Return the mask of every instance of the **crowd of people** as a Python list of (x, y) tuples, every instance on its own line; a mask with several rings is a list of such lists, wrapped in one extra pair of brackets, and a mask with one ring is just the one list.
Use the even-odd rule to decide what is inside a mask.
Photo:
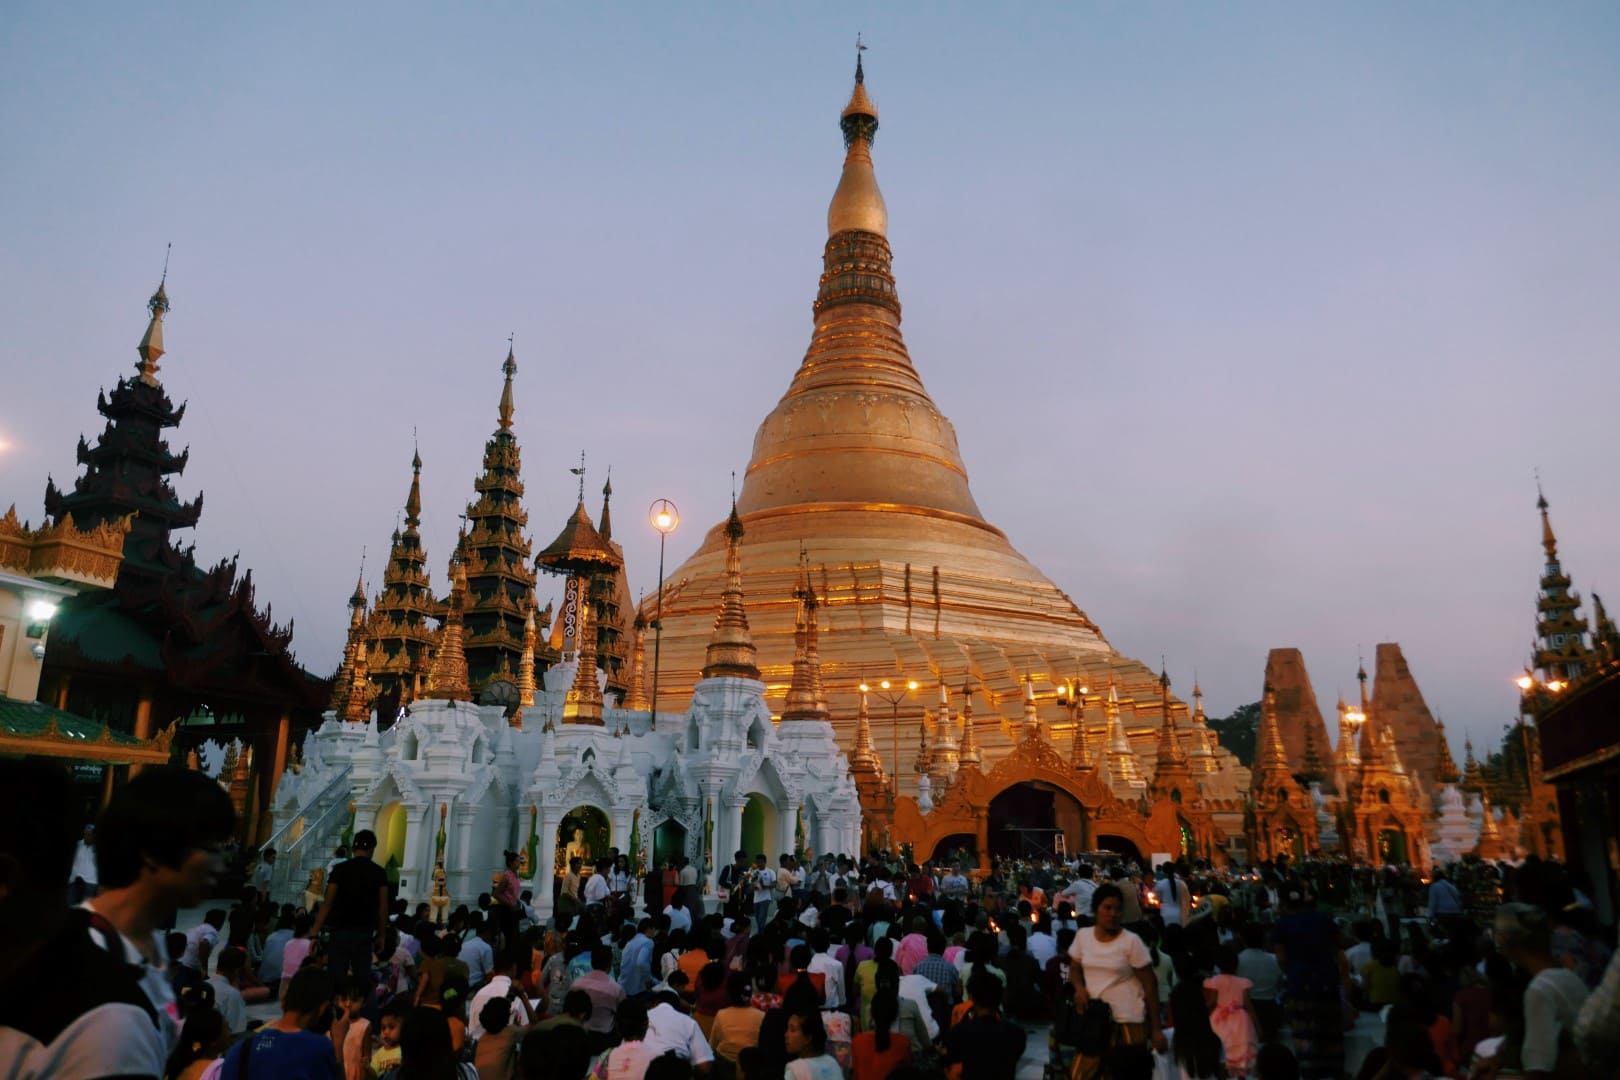
[[(1321, 859), (1238, 868), (1170, 862), (1151, 871), (1124, 857), (996, 861), (988, 872), (882, 856), (799, 858), (737, 851), (708, 897), (689, 863), (639, 889), (612, 852), (588, 871), (574, 865), (554, 886), (552, 917), (541, 919), (511, 860), (490, 893), (451, 910), (404, 902), (374, 860), (376, 837), (360, 830), (305, 907), (269, 895), (269, 873), (255, 873), (230, 903), (208, 908), (236, 821), (219, 786), (188, 770), (148, 769), (116, 791), (92, 838), (81, 835), (66, 774), (34, 762), (0, 762), (0, 1059), (8, 1076), (440, 1080), (728, 1077), (774, 1080), (1007, 1080), (1034, 1056), (1053, 1080), (1163, 1080), (1614, 1076), (1620, 1050), (1620, 967), (1581, 887), (1558, 864), (1530, 862), (1515, 869), (1471, 861), (1430, 877)], [(201, 910), (193, 925), (173, 927), (178, 913)]]

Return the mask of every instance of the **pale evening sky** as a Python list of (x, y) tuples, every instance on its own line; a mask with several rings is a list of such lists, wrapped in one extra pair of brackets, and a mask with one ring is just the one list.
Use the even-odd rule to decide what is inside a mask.
[(544, 545), (573, 506), (572, 464), (587, 451), (594, 514), (604, 466), (613, 464), (617, 528), (637, 591), (655, 586), (657, 548), (644, 507), (669, 496), (686, 517), (669, 550), (673, 567), (725, 513), (730, 480), (805, 349), (858, 29), (883, 127), (875, 146), (911, 354), (936, 403), (955, 422), (979, 506), (1129, 654), (1169, 668), (1184, 695), (1196, 666), (1215, 716), (1258, 697), (1268, 648), (1300, 646), (1324, 706), (1353, 689), (1357, 647), (1398, 640), (1460, 755), (1463, 730), (1488, 743), (1513, 714), (1541, 562), (1532, 469), (1539, 466), (1576, 587), (1620, 596), (1620, 484), (1613, 419), (1620, 382), (1620, 8), (1607, 4), (1114, 5), (477, 5), (11, 5), (0, 16), (0, 319), (9, 335), (0, 420), (0, 500), (38, 521), (46, 475), (71, 483), (76, 438), (100, 431), (94, 394), (130, 369), (166, 244), (173, 241), (164, 385), (191, 406), (174, 443), (193, 450), (179, 493), (207, 492), (196, 544), (204, 564), (239, 551), (279, 619), (296, 616), (298, 657), (318, 672), (335, 668), (362, 545), (373, 592), (407, 486), (414, 426), (424, 460), (424, 533), (437, 583), (494, 418), (508, 333), (516, 332), (518, 415), (533, 534)]

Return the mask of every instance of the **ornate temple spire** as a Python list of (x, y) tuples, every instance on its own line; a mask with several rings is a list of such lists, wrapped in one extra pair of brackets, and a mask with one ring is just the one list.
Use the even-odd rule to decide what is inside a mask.
[(960, 768), (960, 749), (950, 708), (948, 689), (942, 678), (939, 690), (939, 711), (936, 725), (937, 739), (932, 762), (935, 779), (947, 785), (953, 781)]
[(1316, 742), (1314, 724), (1305, 723), (1304, 742), (1299, 779), (1306, 785), (1323, 781), (1328, 778), (1328, 771)]
[(516, 682), (518, 694), (518, 703), (512, 714), (510, 722), (512, 727), (521, 729), (524, 709), (533, 705), (536, 691), (535, 660), (538, 637), (534, 599), (531, 595), (527, 605), (522, 652)]
[(171, 308), (166, 293), (166, 265), (163, 279), (147, 305), (150, 316), (148, 325), (138, 346), (139, 362), (136, 366), (139, 373), (139, 380), (152, 388), (160, 385), (157, 375), (159, 368), (158, 360), (164, 355), (163, 332), (163, 318)]
[(341, 665), (333, 681), (328, 708), (336, 713), (340, 719), (347, 719), (350, 710), (349, 703), (355, 687), (354, 673), (357, 667), (365, 662), (364, 630), (366, 602), (362, 569), (355, 591), (349, 599), (350, 617)]
[(1026, 675), (1024, 679), (1022, 728), (1023, 736), (1027, 738), (1032, 736), (1045, 737), (1046, 733), (1040, 718), (1032, 679)]
[(1557, 552), (1557, 543), (1548, 515), (1549, 505), (1538, 482), (1538, 508), (1542, 524), (1542, 543), (1546, 558), (1537, 599), (1537, 639), (1533, 662), (1548, 684), (1558, 682), (1567, 685), (1581, 678), (1590, 666), (1591, 654), (1587, 646), (1588, 623), (1579, 613), (1581, 602), (1579, 594), (1571, 589), (1571, 579), (1562, 569)]
[(612, 537), (610, 502), (612, 493), (610, 469), (602, 490), (603, 500), (598, 533), (604, 541), (611, 541)]
[(633, 624), (633, 647), (630, 676), (624, 707), (633, 711), (647, 711), (651, 708), (647, 690), (645, 672), (646, 667), (645, 648), (645, 638), (647, 621), (639, 614), (639, 609)]
[(983, 756), (977, 742), (974, 727), (972, 696), (968, 683), (964, 681), (962, 692), (962, 701), (961, 717), (963, 728), (963, 736), (958, 756), (960, 767), (982, 768)]
[(1259, 770), (1263, 775), (1274, 774), (1291, 775), (1286, 752), (1278, 726), (1275, 689), (1268, 684), (1264, 689), (1262, 708), (1261, 728), (1258, 737), (1258, 754)]
[(1104, 708), (1107, 721), (1107, 747), (1104, 760), (1110, 777), (1115, 781), (1135, 787), (1145, 786), (1146, 781), (1142, 776), (1136, 757), (1130, 746), (1119, 719), (1120, 707), (1116, 684), (1111, 677)]
[(797, 605), (795, 628), (795, 653), (792, 666), (792, 678), (781, 715), (781, 723), (803, 721), (828, 721), (830, 716), (822, 683), (819, 656), (819, 600), (815, 592), (807, 554), (801, 548), (798, 574), (792, 595)]
[(1173, 710), (1170, 692), (1171, 682), (1166, 670), (1162, 666), (1159, 680), (1163, 721), (1161, 726), (1158, 747), (1158, 768), (1173, 764), (1186, 765), (1187, 756), (1180, 742), (1178, 727)]
[(874, 745), (869, 715), (867, 694), (863, 691), (860, 695), (855, 739), (853, 748), (849, 756), (850, 769), (852, 773), (881, 779), (884, 775), (884, 770)]
[(928, 717), (925, 709), (924, 715), (919, 720), (917, 756), (915, 762), (915, 771), (918, 777), (929, 773), (931, 780), (935, 765), (934, 753), (930, 740), (928, 725)]
[(597, 673), (595, 632), (592, 605), (587, 602), (579, 605), (577, 621), (575, 655), (577, 666), (573, 684), (565, 696), (563, 715), (565, 723), (593, 724), (599, 726), (603, 725), (603, 699)]
[[(744, 605), (740, 548), (745, 531), (734, 505), (726, 526), (728, 542), (726, 568), (726, 583), (706, 654), (703, 678), (730, 677), (759, 680), (755, 645), (751, 635)], [(794, 698), (790, 689), (789, 702)]]
[(515, 361), (514, 346), (509, 343), (508, 355), (502, 365), (504, 380), (503, 388), (498, 409), (498, 425), (501, 430), (511, 430), (514, 412), (513, 379), (518, 369)]
[(477, 499), (466, 507), (468, 556), (464, 560), (468, 586), (465, 634), (470, 685), (477, 692), (493, 681), (511, 678), (520, 660), (526, 604), (535, 587), (535, 575), (529, 564), (531, 545), (524, 533), (529, 519), (522, 505), (521, 450), (513, 431), (515, 358), (511, 346), (502, 366), (504, 381), (498, 411), (498, 425), (485, 446), (481, 471), (474, 484)]
[(1193, 692), (1194, 709), (1192, 719), (1192, 749), (1189, 755), (1191, 765), (1194, 773), (1208, 775), (1218, 771), (1219, 765), (1214, 753), (1215, 747), (1204, 708), (1201, 688), (1195, 676)]
[(467, 575), (463, 555), (466, 538), (464, 533), (450, 564), (452, 587), (446, 606), (444, 622), (438, 636), (438, 644), (429, 672), (425, 697), (438, 700), (459, 701), (472, 701), (468, 672), (468, 663), (464, 648), (464, 620), (467, 603)]
[(1460, 774), (1451, 754), (1448, 740), (1446, 736), (1443, 721), (1437, 720), (1436, 724), (1440, 754), (1436, 777), (1437, 781), (1442, 784), (1456, 784), (1460, 778)]
[(1469, 792), (1479, 792), (1484, 790), (1483, 778), (1479, 764), (1474, 754), (1470, 736), (1465, 733), (1465, 763), (1460, 785), (1463, 790)]
[(1609, 615), (1599, 595), (1594, 591), (1592, 595), (1594, 612), (1592, 642), (1598, 664), (1607, 665), (1620, 661), (1620, 633), (1614, 621)]
[(842, 176), (828, 210), (828, 237), (847, 231), (859, 231), (885, 237), (887, 221), (886, 207), (873, 170), (871, 150), (878, 127), (878, 112), (865, 91), (863, 66), (858, 56), (855, 82), (850, 101), (841, 114), (840, 124), (846, 148), (846, 157)]
[(374, 659), (370, 664), (370, 678), (381, 694), (397, 693), (399, 704), (407, 705), (421, 693), (421, 683), (434, 649), (434, 634), (429, 622), (441, 618), (441, 608), (433, 595), (426, 557), (420, 534), (422, 460), (418, 451), (413, 449), (412, 476), (404, 508), (404, 531), (394, 530), (381, 588), (370, 622), (369, 647)]

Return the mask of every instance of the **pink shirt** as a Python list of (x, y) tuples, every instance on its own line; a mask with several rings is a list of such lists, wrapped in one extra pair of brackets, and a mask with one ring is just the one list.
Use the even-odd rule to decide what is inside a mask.
[(903, 975), (911, 975), (916, 967), (928, 954), (926, 937), (922, 934), (912, 933), (902, 938), (895, 951), (894, 958)]
[(283, 954), (282, 975), (282, 980), (290, 980), (296, 973), (309, 954), (312, 944), (312, 938), (294, 938), (286, 943)]

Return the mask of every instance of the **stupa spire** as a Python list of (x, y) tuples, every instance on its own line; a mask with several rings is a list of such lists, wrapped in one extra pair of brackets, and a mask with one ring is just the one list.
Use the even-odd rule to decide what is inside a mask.
[(947, 785), (955, 779), (960, 767), (960, 747), (950, 709), (948, 689), (942, 678), (939, 689), (939, 710), (937, 722), (937, 742), (933, 756), (935, 778)]
[(756, 650), (750, 631), (743, 600), (742, 576), (740, 548), (745, 531), (734, 505), (726, 526), (727, 541), (726, 582), (713, 632), (708, 646), (703, 674), (703, 678), (732, 677), (759, 680), (759, 673), (756, 660)]
[(533, 705), (536, 691), (535, 658), (538, 637), (535, 610), (535, 601), (532, 594), (526, 606), (523, 646), (516, 681), (518, 703), (511, 717), (511, 726), (521, 729), (524, 709)]
[(887, 223), (886, 207), (873, 170), (871, 150), (879, 124), (877, 109), (868, 96), (864, 84), (864, 69), (858, 56), (855, 81), (850, 100), (841, 114), (840, 123), (846, 149), (846, 157), (842, 176), (828, 210), (828, 237), (847, 231), (856, 231), (885, 236)]
[(136, 366), (139, 373), (140, 381), (154, 387), (160, 385), (156, 375), (159, 368), (158, 360), (164, 355), (163, 330), (163, 318), (171, 308), (166, 293), (166, 279), (167, 259), (166, 255), (163, 278), (148, 303), (149, 323), (138, 346), (139, 362)]
[(1460, 774), (1452, 757), (1443, 721), (1437, 719), (1436, 724), (1440, 753), (1436, 778), (1441, 784), (1454, 784), (1458, 782)]
[(855, 741), (849, 759), (851, 772), (882, 777), (883, 768), (875, 748), (870, 722), (867, 693), (860, 692)]
[(792, 667), (792, 678), (781, 716), (782, 723), (805, 720), (828, 721), (829, 713), (822, 685), (819, 657), (819, 601), (814, 589), (807, 553), (801, 547), (799, 569), (792, 595), (797, 605), (795, 632), (795, 654)]
[(963, 728), (963, 735), (958, 756), (960, 767), (981, 768), (983, 761), (983, 756), (975, 736), (971, 690), (969, 684), (963, 681), (961, 717)]
[(598, 533), (605, 542), (612, 539), (612, 533), (610, 509), (610, 502), (612, 494), (611, 479), (611, 469), (609, 469), (602, 491), (603, 500)]
[(438, 645), (429, 673), (426, 697), (431, 699), (457, 701), (470, 701), (472, 697), (468, 679), (468, 666), (464, 648), (464, 619), (467, 591), (467, 577), (464, 561), (466, 538), (464, 533), (451, 560), (452, 589), (447, 602), (444, 623), (439, 633)]
[(632, 711), (647, 711), (651, 708), (646, 686), (645, 635), (647, 622), (638, 612), (633, 622), (633, 643), (630, 678), (624, 707)]
[(509, 352), (502, 365), (504, 380), (498, 411), (498, 422), (500, 430), (511, 430), (514, 412), (513, 378), (517, 371), (514, 346), (509, 339)]
[(1163, 722), (1161, 726), (1158, 748), (1158, 769), (1162, 769), (1165, 765), (1181, 765), (1186, 763), (1186, 754), (1180, 743), (1178, 728), (1173, 709), (1170, 692), (1171, 682), (1166, 669), (1162, 667), (1159, 679)]
[(1463, 773), (1460, 785), (1464, 791), (1472, 792), (1482, 791), (1484, 786), (1482, 774), (1471, 743), (1471, 736), (1465, 734), (1465, 760)]
[(395, 529), (383, 575), (382, 586), (370, 622), (370, 640), (378, 655), (370, 674), (380, 693), (398, 692), (401, 705), (413, 702), (420, 692), (421, 674), (429, 664), (434, 645), (434, 634), (428, 621), (441, 618), (440, 606), (434, 597), (419, 529), (421, 522), (421, 474), (423, 463), (418, 450), (413, 449), (411, 482), (404, 506), (404, 530)]

